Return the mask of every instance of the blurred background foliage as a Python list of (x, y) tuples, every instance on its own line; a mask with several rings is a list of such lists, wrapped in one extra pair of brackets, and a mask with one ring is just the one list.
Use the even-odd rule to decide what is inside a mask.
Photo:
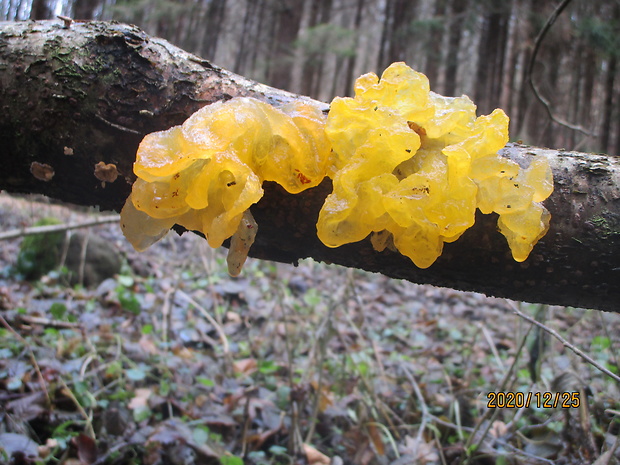
[(552, 0), (301, 0), (2, 0), (2, 16), (4, 20), (45, 19), (61, 14), (78, 19), (115, 20), (136, 24), (152, 35), (159, 36), (222, 67), (273, 86), (329, 101), (335, 96), (350, 95), (355, 77), (370, 71), (380, 73), (393, 61), (403, 61), (429, 76), (433, 90), (446, 95), (468, 94), (477, 104), (482, 115), (498, 107), (502, 108), (511, 116), (511, 136), (530, 144), (569, 149), (599, 151), (614, 155), (620, 153), (620, 86), (617, 63), (620, 52), (620, 2), (607, 0), (573, 1), (551, 29), (539, 51), (533, 73), (536, 84), (558, 118), (584, 128), (587, 135), (554, 123), (532, 92), (527, 81), (528, 65), (537, 35), (559, 1)]

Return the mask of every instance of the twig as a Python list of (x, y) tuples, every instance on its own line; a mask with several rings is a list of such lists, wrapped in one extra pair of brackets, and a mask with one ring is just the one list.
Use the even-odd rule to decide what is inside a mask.
[(59, 380), (63, 388), (63, 392), (68, 396), (75, 405), (79, 412), (84, 418), (86, 422), (85, 428), (86, 428), (88, 434), (92, 439), (96, 440), (94, 429), (92, 423), (92, 419), (90, 415), (86, 412), (79, 401), (75, 395), (62, 378), (63, 377), (59, 377)]
[(102, 465), (107, 462), (108, 459), (114, 454), (115, 454), (125, 447), (131, 447), (139, 445), (143, 445), (143, 442), (139, 441), (132, 441), (128, 442), (122, 441), (112, 447), (103, 455), (99, 457), (96, 461), (91, 463), (90, 465)]
[(18, 315), (19, 320), (25, 323), (30, 324), (40, 325), (48, 327), (60, 328), (71, 329), (83, 329), (82, 324), (74, 322), (58, 321), (43, 317), (39, 317), (26, 315)]
[(603, 312), (598, 312), (602, 325), (602, 327), (606, 337), (608, 338), (610, 342), (609, 351), (611, 355), (612, 359), (612, 363), (616, 366), (620, 366), (618, 355), (615, 349), (614, 344), (614, 338), (610, 335), (609, 330), (609, 326), (605, 320)]
[[(500, 409), (487, 409), (481, 418), (477, 422), (473, 432), (468, 439), (464, 447), (468, 451), (471, 443), (475, 438), (476, 434), (486, 419), (490, 419), (487, 423), (484, 431), (480, 436), (475, 448), (477, 450), (481, 445), (492, 425), (492, 421), (497, 415)], [(510, 377), (511, 376), (522, 351), (525, 345), (528, 336), (534, 325), (530, 325), (526, 333), (523, 337), (515, 355), (513, 361), (505, 375), (497, 391), (505, 391), (506, 386)], [(466, 459), (466, 464), (470, 462), (471, 456)]]
[(168, 289), (165, 294), (161, 312), (162, 318), (161, 326), (162, 338), (162, 342), (167, 345), (168, 341), (168, 335), (169, 321), (171, 305), (171, 298), (178, 288), (176, 285), (175, 287)]
[(592, 136), (593, 134), (581, 126), (572, 124), (559, 118), (554, 115), (549, 101), (542, 96), (533, 81), (533, 69), (540, 46), (545, 36), (564, 9), (569, 5), (572, 0), (563, 0), (550, 16), (535, 40), (535, 46), (528, 66), (527, 77), (528, 82), (535, 96), (543, 105), (549, 116), (552, 121), (570, 129), (580, 132), (587, 136)]
[(82, 237), (82, 241), (80, 253), (80, 261), (78, 273), (78, 284), (82, 286), (84, 285), (84, 277), (86, 262), (86, 257), (89, 239), (91, 237), (88, 230), (84, 237)]
[[(373, 397), (373, 403), (371, 404), (377, 411), (373, 413), (380, 413), (395, 433), (398, 434), (397, 430), (389, 414), (382, 407), (384, 404), (379, 397), (373, 385), (370, 384), (366, 376), (361, 376), (361, 379), (368, 392)], [(373, 350), (373, 353), (378, 363), (378, 368), (381, 379), (383, 383), (387, 383), (380, 356), (376, 351), (379, 348), (374, 344), (369, 344), (369, 339), (364, 336), (351, 317), (348, 312), (344, 308), (343, 313), (353, 331), (356, 333), (360, 341), (362, 341)], [(364, 303), (357, 292), (353, 276), (354, 270), (350, 268), (346, 270), (346, 280), (345, 295), (349, 295), (354, 298), (360, 309), (364, 309)]]
[(45, 394), (48, 406), (52, 406), (52, 402), (45, 382), (39, 366), (37, 362), (31, 347), (30, 343), (26, 340), (18, 333), (12, 328), (2, 315), (0, 315), (0, 323), (20, 341), (24, 344), (28, 351), (30, 359), (37, 374), (37, 378), (42, 389)]
[(120, 215), (108, 215), (78, 223), (74, 223), (58, 225), (50, 225), (29, 227), (3, 232), (0, 233), (0, 240), (5, 240), (12, 239), (29, 235), (71, 230), (85, 227), (89, 227), (101, 224), (120, 221)]
[(233, 360), (230, 351), (227, 337), (220, 323), (218, 323), (216, 319), (210, 315), (208, 311), (185, 292), (177, 288), (175, 294), (183, 298), (197, 309), (209, 322), (214, 327), (218, 334), (221, 342), (224, 356), (225, 369), (227, 373), (232, 373), (233, 369)]
[[(318, 344), (319, 347), (318, 372), (318, 381), (316, 393), (312, 407), (312, 412), (310, 418), (310, 425), (305, 437), (304, 442), (310, 444), (313, 436), (318, 418), (320, 399), (322, 394), (323, 384), (323, 366), (326, 356), (327, 346), (329, 341), (329, 337), (332, 327), (333, 317), (336, 307), (335, 300), (329, 307), (328, 312), (315, 334), (315, 338), (311, 352), (313, 356)], [(344, 296), (340, 296), (339, 301)]]
[[(288, 313), (290, 307), (286, 302), (286, 294), (280, 285), (276, 290), (277, 301), (274, 308), (280, 311), (281, 315), (280, 319), (284, 329), (284, 341), (287, 358), (287, 372), (290, 392), (289, 396), (291, 408), (291, 413), (290, 417), (291, 423), (291, 434), (289, 434), (288, 452), (294, 457), (302, 448), (303, 444), (299, 439), (301, 435), (299, 423), (299, 414), (298, 401), (295, 394), (295, 385), (293, 378), (294, 349), (292, 346), (289, 333), (289, 327), (288, 322), (290, 317)], [(310, 429), (308, 433), (310, 436), (313, 434), (316, 417), (312, 416), (310, 419)], [(319, 382), (316, 399), (320, 398), (320, 393), (322, 388), (321, 369), (319, 372)]]
[(607, 451), (608, 455), (608, 459), (605, 461), (605, 465), (608, 465), (613, 457), (617, 448), (620, 446), (620, 435), (616, 435), (616, 438), (611, 448)]
[(416, 438), (416, 443), (415, 448), (413, 454), (414, 457), (417, 457), (419, 445), (422, 440), (423, 433), (426, 428), (426, 424), (429, 418), (434, 417), (429, 413), (428, 408), (418, 384), (413, 375), (405, 365), (400, 366), (410, 382), (420, 405), (422, 410), (422, 419)]
[(492, 337), (489, 332), (485, 325), (479, 322), (478, 326), (481, 330), (487, 342), (497, 364), (500, 370), (504, 372), (504, 366), (495, 344), (492, 339)]
[(209, 313), (206, 309), (199, 304), (191, 297), (183, 291), (177, 288), (176, 294), (185, 299), (189, 303), (199, 310), (204, 317), (212, 324), (218, 333), (222, 344), (224, 353), (227, 358), (230, 356), (229, 349), (229, 345), (226, 334), (221, 326)]
[(137, 135), (144, 136), (144, 133), (131, 129), (115, 123), (113, 123), (107, 120), (100, 115), (98, 114), (93, 115), (99, 120), (113, 128), (120, 130), (120, 131), (129, 133)]
[(246, 389), (244, 393), (246, 401), (244, 405), (243, 421), (242, 438), (242, 447), (241, 456), (245, 459), (247, 454), (248, 436), (251, 421), (252, 421), (250, 414), (250, 404), (252, 395), (254, 395), (258, 388), (255, 387), (251, 387)]
[[(396, 458), (400, 458), (400, 454), (396, 443), (391, 433), (387, 427), (381, 423), (377, 422), (368, 422), (365, 426), (372, 426), (379, 427), (383, 431), (389, 442), (396, 457)], [(373, 441), (370, 442), (373, 444)]]
[[(542, 462), (553, 465), (555, 462), (526, 452), (519, 449), (500, 438), (495, 438), (496, 443), (501, 446), (510, 449), (514, 454), (519, 455)], [(458, 425), (444, 420), (426, 411), (429, 420), (436, 424), (456, 430), (463, 429), (461, 430), (469, 432), (473, 435), (476, 430), (470, 427)], [(411, 376), (412, 385), (414, 389), (417, 384)], [(406, 375), (408, 374), (408, 370), (406, 367), (402, 366)], [(437, 442), (439, 451), (441, 452), (440, 444)], [(423, 412), (426, 404), (422, 403)], [(417, 391), (421, 393), (418, 386)]]
[(543, 330), (557, 339), (567, 348), (599, 370), (620, 383), (620, 377), (616, 375), (609, 370), (598, 363), (582, 351), (569, 342), (558, 333), (556, 331), (522, 312), (511, 302), (507, 301), (514, 313), (518, 315), (522, 318), (539, 327)]

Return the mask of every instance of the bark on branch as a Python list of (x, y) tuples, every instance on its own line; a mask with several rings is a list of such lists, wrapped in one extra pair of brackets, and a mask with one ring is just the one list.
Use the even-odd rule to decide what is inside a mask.
[[(142, 135), (178, 124), (202, 106), (236, 96), (252, 96), (277, 106), (291, 100), (307, 98), (262, 85), (227, 71), (156, 38), (152, 38), (134, 26), (97, 22), (75, 22), (66, 28), (61, 21), (0, 23), (0, 147), (3, 170), (0, 174), (0, 188), (12, 192), (34, 192), (81, 205), (97, 205), (106, 210), (120, 210), (135, 178), (131, 169)], [(330, 181), (296, 196), (288, 195), (276, 185), (266, 184), (264, 198), (251, 209), (260, 229), (251, 256), (291, 263), (306, 257), (372, 271), (408, 280), (522, 300), (620, 311), (620, 160), (605, 156), (509, 144), (503, 151), (505, 156), (525, 164), (532, 155), (546, 156), (551, 162), (555, 178), (555, 193), (544, 203), (553, 215), (550, 230), (524, 263), (513, 262), (505, 239), (497, 232), (495, 215), (479, 215), (475, 225), (453, 244), (446, 244), (443, 255), (427, 271), (416, 268), (408, 258), (392, 252), (375, 253), (368, 240), (331, 250), (318, 242), (314, 226), (323, 200), (330, 191)], [(99, 162), (115, 165), (119, 175), (114, 182), (104, 182), (94, 169)]]

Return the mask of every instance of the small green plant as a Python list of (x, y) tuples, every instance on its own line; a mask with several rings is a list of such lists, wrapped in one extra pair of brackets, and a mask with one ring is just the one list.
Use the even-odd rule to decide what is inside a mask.
[(133, 277), (126, 275), (120, 275), (117, 279), (118, 285), (115, 290), (120, 304), (122, 308), (136, 315), (137, 315), (141, 312), (142, 306), (137, 294), (133, 291), (134, 281)]
[[(59, 265), (60, 253), (64, 239), (64, 232), (53, 232), (55, 233), (37, 234), (26, 236), (21, 244), (19, 253), (15, 267), (15, 271), (25, 279), (30, 280), (36, 280)], [(60, 221), (54, 218), (44, 218), (35, 223), (35, 226), (43, 226), (60, 224)]]

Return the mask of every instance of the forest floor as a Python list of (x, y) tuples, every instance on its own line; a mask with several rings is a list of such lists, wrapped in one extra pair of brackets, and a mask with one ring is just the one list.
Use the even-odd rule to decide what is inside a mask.
[[(63, 271), (52, 271), (34, 283), (21, 280), (13, 271), (21, 239), (0, 241), (0, 463), (232, 465), (301, 464), (545, 464), (620, 463), (620, 385), (569, 350), (563, 343), (516, 315), (514, 309), (533, 316), (616, 374), (620, 357), (620, 315), (580, 309), (526, 304), (390, 279), (380, 275), (305, 260), (298, 267), (249, 259), (239, 279), (227, 276), (224, 250), (212, 250), (195, 234), (171, 234), (144, 253), (138, 255), (123, 238), (117, 223), (95, 226), (89, 230), (122, 252), (125, 262), (121, 273), (95, 287), (66, 286)], [(65, 222), (89, 219), (97, 213), (1, 194), (0, 221), (4, 231), (32, 224), (51, 215)]]

